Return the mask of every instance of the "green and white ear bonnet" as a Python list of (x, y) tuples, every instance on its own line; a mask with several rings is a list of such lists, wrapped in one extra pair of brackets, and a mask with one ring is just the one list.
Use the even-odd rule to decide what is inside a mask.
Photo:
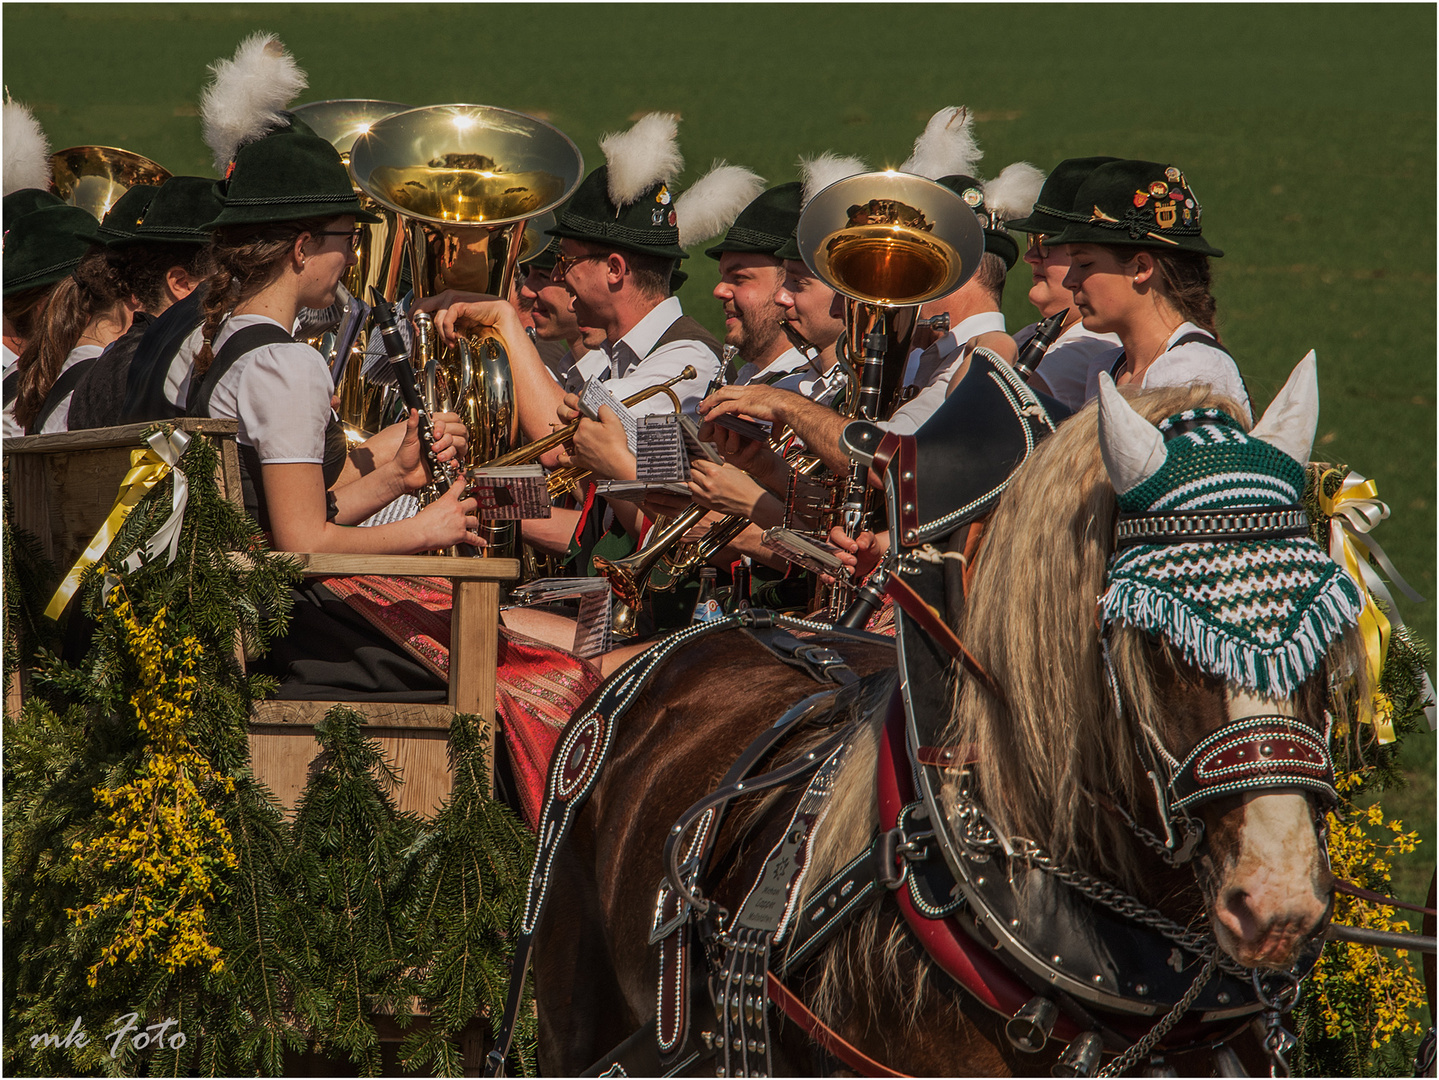
[(1329, 646), (1356, 622), (1364, 603), (1350, 578), (1309, 535), (1302, 499), (1307, 461), (1317, 421), (1317, 378), (1312, 351), (1298, 366), (1268, 411), (1248, 435), (1228, 414), (1216, 409), (1193, 410), (1169, 417), (1156, 429), (1129, 406), (1106, 375), (1101, 377), (1099, 419), (1101, 449), (1121, 510), (1100, 613), (1105, 626), (1118, 621), (1167, 638), (1203, 671), (1265, 694), (1288, 697), (1317, 670)]

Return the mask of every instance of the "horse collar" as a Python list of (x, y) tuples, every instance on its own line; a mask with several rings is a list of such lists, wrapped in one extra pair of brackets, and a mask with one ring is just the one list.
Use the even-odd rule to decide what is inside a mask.
[[(927, 814), (926, 827), (934, 831), (933, 849), (945, 849), (945, 860), (930, 859), (922, 889), (902, 888), (894, 893), (908, 924), (934, 960), (988, 1008), (1009, 1018), (1036, 995), (1048, 995), (1061, 1005), (1053, 1035), (1073, 1040), (1094, 1027), (1099, 1015), (1106, 1051), (1118, 1052), (1144, 1038), (1155, 1022), (1185, 1002), (1184, 1018), (1166, 1037), (1171, 1050), (1190, 1042), (1222, 1040), (1264, 1007), (1250, 984), (1249, 971), (1216, 954), (1212, 937), (1186, 930), (1111, 885), (1054, 864), (1036, 849), (1006, 852), (983, 819), (982, 807), (962, 795), (957, 825), (947, 821), (937, 800), (930, 799), (940, 769), (921, 763), (908, 749), (903, 710), (895, 701), (881, 743), (878, 782), (882, 828), (893, 827)], [(930, 772), (921, 805), (914, 803), (914, 781)], [(937, 869), (945, 875), (943, 888), (932, 880)], [(920, 878), (913, 863), (907, 878)]]

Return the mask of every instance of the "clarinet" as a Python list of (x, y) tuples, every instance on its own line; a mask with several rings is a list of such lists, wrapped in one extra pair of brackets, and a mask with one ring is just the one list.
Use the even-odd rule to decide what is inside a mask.
[(432, 418), (419, 393), (409, 355), (395, 318), (393, 309), (376, 287), (372, 287), (372, 298), (376, 324), (393, 371), (401, 397), (407, 407), (417, 410), (419, 418), (419, 439), (431, 479), (416, 496), (422, 505), (427, 505), (443, 495), (461, 474), (454, 463), (440, 461), (434, 448), (435, 438)]
[(1014, 371), (1027, 381), (1032, 376), (1049, 348), (1060, 335), (1064, 321), (1071, 310), (1067, 308), (1039, 322), (1034, 335), (1018, 357), (1014, 365)]

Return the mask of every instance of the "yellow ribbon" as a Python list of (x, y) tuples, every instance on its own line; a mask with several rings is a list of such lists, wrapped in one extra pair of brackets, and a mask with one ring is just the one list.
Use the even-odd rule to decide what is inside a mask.
[[(163, 431), (156, 431), (147, 440), (148, 448), (132, 450), (130, 469), (121, 482), (117, 501), (93, 539), (68, 573), (51, 599), (44, 614), (57, 621), (75, 592), (84, 573), (106, 552), (120, 528), (133, 509), (149, 491), (173, 470), (190, 441), (188, 433), (177, 431), (167, 437)], [(170, 562), (174, 559), (179, 526), (188, 494), (188, 485), (182, 471), (177, 471), (171, 516), (157, 533), (156, 539), (168, 543)]]
[[(1319, 479), (1319, 503), (1321, 511), (1330, 517), (1330, 554), (1360, 588), (1366, 602), (1357, 622), (1364, 640), (1367, 664), (1375, 693), (1379, 692), (1380, 678), (1387, 654), (1393, 625), (1405, 626), (1390, 592), (1370, 563), (1371, 557), (1380, 564), (1394, 585), (1409, 599), (1417, 602), (1423, 599), (1400, 575), (1377, 542), (1368, 534), (1382, 521), (1390, 517), (1389, 507), (1377, 498), (1377, 484), (1350, 470), (1333, 496), (1324, 495), (1324, 479), (1339, 472), (1329, 469)], [(1361, 704), (1359, 720), (1372, 725), (1381, 745), (1395, 741), (1391, 710), (1375, 710), (1372, 700)], [(1424, 710), (1432, 728), (1435, 721), (1433, 704)], [(1423, 687), (1432, 701), (1433, 690), (1425, 673)], [(1376, 601), (1376, 595), (1388, 609), (1387, 617)]]

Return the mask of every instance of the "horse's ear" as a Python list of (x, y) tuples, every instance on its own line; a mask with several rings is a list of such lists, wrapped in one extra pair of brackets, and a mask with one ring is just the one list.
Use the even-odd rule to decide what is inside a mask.
[(1316, 354), (1311, 350), (1296, 367), (1269, 407), (1250, 432), (1251, 437), (1260, 439), (1281, 450), (1302, 465), (1308, 463), (1316, 431), (1319, 408)]
[(1101, 372), (1099, 379), (1098, 410), (1098, 432), (1103, 460), (1114, 490), (1121, 495), (1137, 486), (1156, 472), (1165, 463), (1167, 452), (1163, 437), (1156, 427), (1130, 407), (1118, 390), (1108, 372)]

